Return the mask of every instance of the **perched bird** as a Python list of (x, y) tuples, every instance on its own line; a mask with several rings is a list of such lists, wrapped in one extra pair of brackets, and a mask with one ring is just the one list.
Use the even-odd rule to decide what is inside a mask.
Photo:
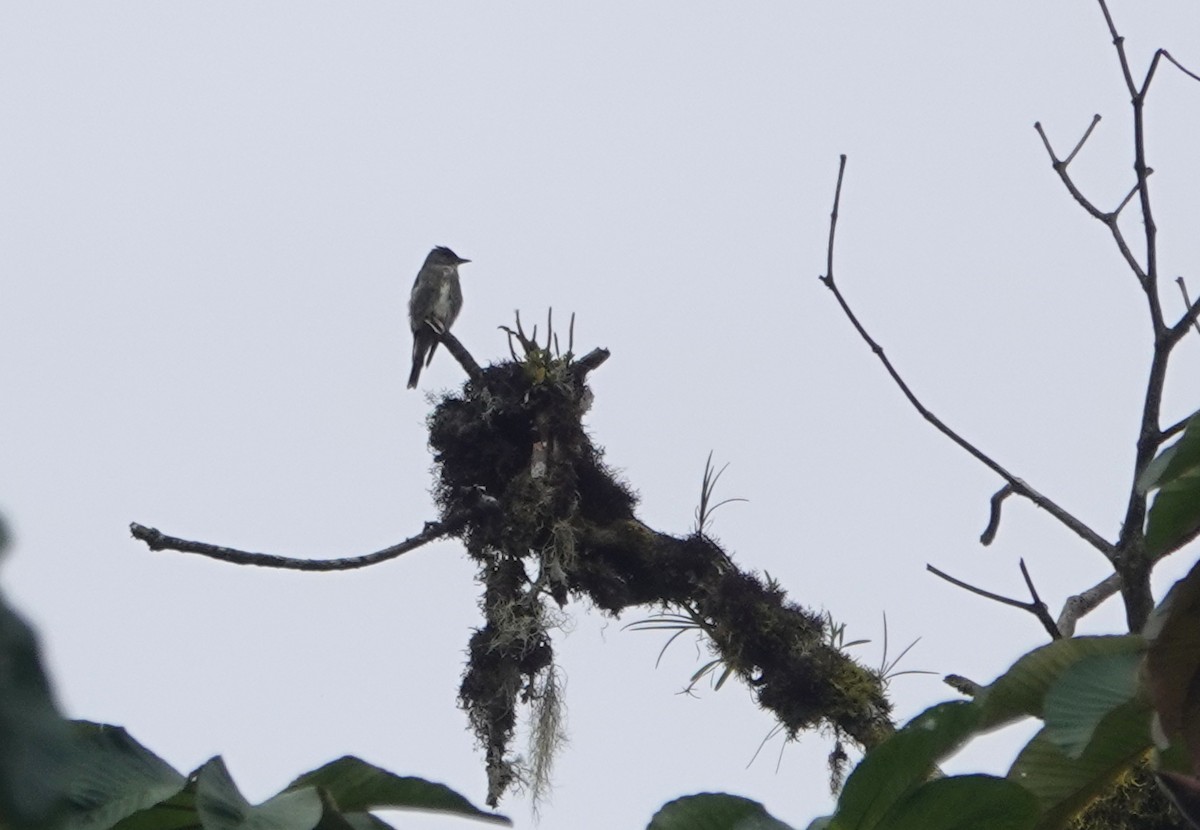
[(447, 247), (437, 246), (429, 253), (414, 282), (409, 303), (410, 324), (413, 334), (412, 368), (407, 387), (416, 388), (423, 366), (428, 366), (439, 343), (438, 333), (449, 330), (460, 312), (463, 301), (457, 266), (471, 261), (460, 257)]

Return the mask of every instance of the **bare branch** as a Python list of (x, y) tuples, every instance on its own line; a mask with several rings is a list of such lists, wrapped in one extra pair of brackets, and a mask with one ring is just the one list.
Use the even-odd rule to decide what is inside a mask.
[(1164, 430), (1160, 433), (1159, 442), (1160, 444), (1177, 434), (1183, 431), (1191, 420), (1193, 416), (1189, 415)]
[(171, 550), (186, 553), (192, 553), (235, 564), (315, 572), (350, 570), (369, 566), (396, 558), (439, 538), (453, 533), (460, 529), (473, 514), (469, 510), (440, 522), (427, 522), (423, 531), (401, 542), (371, 554), (333, 559), (315, 560), (244, 551), (232, 548), (170, 536), (136, 523), (130, 525), (131, 535), (147, 544), (152, 551)]
[(451, 355), (459, 362), (471, 381), (480, 382), (483, 376), (482, 369), (465, 348), (448, 330), (443, 329), (437, 332), (440, 341)]
[(1064, 637), (1073, 637), (1077, 621), (1100, 605), (1105, 600), (1117, 593), (1121, 586), (1121, 579), (1118, 574), (1114, 573), (1092, 587), (1067, 599), (1057, 621), (1057, 626), (1062, 633)]
[(1173, 347), (1178, 340), (1182, 339), (1190, 326), (1194, 325), (1197, 331), (1200, 332), (1200, 321), (1196, 318), (1200, 317), (1200, 298), (1193, 304), (1189, 299), (1185, 283), (1182, 277), (1177, 277), (1176, 281), (1182, 293), (1187, 309), (1182, 318), (1169, 329), (1165, 341), (1168, 347)]
[(827, 253), (827, 274), (818, 278), (834, 295), (843, 311), (859, 334), (883, 365), (890, 376), (916, 410), (931, 424), (963, 449), (1006, 481), (1015, 493), (1028, 499), (1051, 515), (1106, 556), (1111, 557), (1114, 549), (1112, 544), (1056, 503), (1022, 481), (949, 427), (921, 403), (884, 353), (883, 348), (870, 336), (851, 309), (835, 283), (833, 272), (833, 245), (840, 201), (841, 188), (846, 158), (842, 155), (830, 225), (829, 245)]
[(1015, 492), (1011, 485), (1007, 484), (992, 496), (990, 503), (990, 514), (988, 524), (980, 538), (981, 545), (988, 546), (993, 542), (998, 531), (1001, 515), (1002, 502)]
[(1180, 63), (1166, 50), (1160, 49), (1156, 55), (1156, 59), (1158, 55), (1164, 57), (1178, 69), (1193, 80), (1200, 81), (1200, 75), (1196, 74), (1185, 67)]
[(1192, 322), (1198, 334), (1200, 331), (1200, 321), (1197, 320), (1195, 315), (1192, 311), (1193, 305), (1190, 299), (1184, 278), (1181, 276), (1176, 276), (1176, 282), (1180, 289), (1185, 306), (1188, 310), (1188, 314), (1185, 315), (1184, 322), (1188, 316), (1192, 316)]
[(831, 214), (827, 252), (827, 263), (826, 276), (821, 279), (830, 285), (833, 280), (833, 262), (835, 235), (840, 203), (841, 192), (847, 160), (847, 154), (841, 154), (833, 204)]
[(604, 348), (597, 347), (573, 364), (573, 369), (578, 377), (581, 379), (606, 361), (610, 356), (610, 351)]
[(991, 600), (1027, 611), (1037, 617), (1052, 639), (1061, 639), (1063, 635), (1054, 620), (1049, 614), (1047, 607), (1037, 594), (1022, 559), (1021, 570), (1033, 600), (1026, 602), (1003, 596), (972, 585), (949, 575), (930, 564), (926, 565), (927, 570), (942, 579), (967, 591)]
[[(1034, 126), (1039, 135), (1052, 162), (1052, 166), (1071, 195), (1084, 209), (1087, 213), (1107, 226), (1124, 260), (1137, 277), (1140, 283), (1145, 284), (1147, 276), (1126, 241), (1117, 221), (1119, 211), (1105, 212), (1096, 207), (1077, 187), (1067, 170), (1067, 165), (1082, 144), (1082, 139), (1067, 160), (1060, 160), (1056, 155), (1040, 122), (1036, 122)], [(1096, 115), (1084, 136), (1085, 140), (1098, 122), (1100, 116)], [(1121, 202), (1122, 209), (1129, 197)]]
[(950, 674), (943, 677), (943, 682), (950, 686), (965, 696), (974, 698), (979, 695), (985, 687), (977, 682), (963, 676), (955, 674)]
[[(1114, 219), (1119, 216), (1119, 215), (1133, 198), (1139, 191), (1139, 186), (1135, 184), (1112, 213)], [(1154, 171), (1151, 169), (1147, 169), (1147, 176), (1151, 175)]]
[(1138, 96), (1138, 91), (1134, 82), (1124, 48), (1124, 38), (1118, 34), (1105, 0), (1099, 0), (1099, 4), (1105, 18), (1113, 43), (1117, 50), (1121, 68), (1130, 96)]
[[(1071, 152), (1062, 162), (1064, 167), (1070, 164), (1079, 152), (1094, 130), (1101, 120), (1101, 114), (1094, 114), (1092, 121), (1081, 138)], [(1041, 132), (1040, 125), (1035, 125), (1042, 136), (1043, 141), (1046, 145), (1047, 149), (1053, 158), (1053, 152), (1050, 148), (1047, 140), (1045, 134)]]
[(1062, 639), (1062, 634), (1055, 621), (1050, 615), (1048, 608), (1038, 593), (1023, 558), (1019, 562), (1019, 567), (1028, 589), (1030, 593), (1032, 610), (1042, 623), (1044, 627), (1053, 639)]

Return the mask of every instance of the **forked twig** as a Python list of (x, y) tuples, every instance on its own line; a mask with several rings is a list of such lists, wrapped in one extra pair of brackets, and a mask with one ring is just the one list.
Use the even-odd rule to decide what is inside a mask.
[(972, 593), (997, 602), (1024, 610), (1034, 615), (1041, 623), (1052, 639), (1060, 639), (1064, 636), (1057, 623), (1050, 615), (1047, 607), (1038, 594), (1023, 559), (1019, 561), (1020, 569), (1032, 599), (1027, 602), (1000, 595), (972, 585), (949, 575), (930, 564), (926, 565), (927, 570), (942, 579)]

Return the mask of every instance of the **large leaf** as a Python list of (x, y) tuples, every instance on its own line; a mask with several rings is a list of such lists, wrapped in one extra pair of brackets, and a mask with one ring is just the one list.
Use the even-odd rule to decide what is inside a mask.
[(420, 778), (398, 776), (355, 757), (345, 756), (299, 777), (287, 787), (287, 791), (311, 787), (321, 788), (330, 795), (339, 810), (347, 813), (378, 809), (409, 809), (443, 812), (470, 818), (511, 825), (509, 818), (479, 809), (458, 793), (443, 785)]
[(667, 803), (655, 814), (646, 830), (793, 830), (790, 826), (772, 817), (760, 803), (744, 798), (727, 794), (704, 793), (681, 798)]
[(1070, 666), (1046, 693), (1044, 705), (1045, 735), (1070, 758), (1080, 758), (1101, 720), (1115, 708), (1133, 699), (1137, 693), (1142, 655), (1136, 652), (1088, 656)]
[(191, 781), (178, 793), (152, 806), (134, 813), (113, 826), (113, 830), (196, 830), (200, 825), (195, 808), (195, 781)]
[[(42, 667), (38, 645), (32, 629), (0, 598), (0, 817), (11, 830), (42, 830), (63, 806), (71, 754), (69, 729), (56, 708), (47, 677)], [(7, 543), (7, 531), (0, 520), (0, 554)]]
[(1196, 564), (1187, 576), (1175, 584), (1151, 616), (1145, 629), (1149, 644), (1146, 664), (1148, 689), (1164, 733), (1168, 739), (1174, 740), (1182, 736), (1192, 758), (1193, 769), (1200, 758), (1200, 675), (1200, 564)]
[(932, 707), (916, 717), (901, 730), (868, 753), (849, 777), (839, 800), (833, 823), (840, 830), (868, 830), (880, 826), (881, 819), (905, 796), (928, 779), (938, 761), (956, 750), (977, 728), (980, 717), (980, 708), (969, 701), (953, 701)]
[(1157, 557), (1175, 550), (1192, 540), (1200, 531), (1200, 412), (1190, 418), (1183, 434), (1175, 444), (1165, 450), (1146, 467), (1136, 484), (1142, 493), (1159, 488), (1148, 514), (1145, 536), (1146, 551), (1149, 555)]
[(1023, 748), (1008, 773), (1008, 778), (1018, 783), (1034, 794), (1038, 800), (1042, 816), (1036, 827), (1043, 828), (1058, 827), (1108, 788), (1114, 779), (1147, 754), (1150, 747), (1149, 711), (1146, 705), (1137, 701), (1132, 701), (1118, 707), (1101, 720), (1086, 748), (1077, 760), (1070, 758), (1047, 736), (1045, 728)]
[(1182, 547), (1200, 534), (1200, 472), (1163, 486), (1156, 495), (1148, 515), (1145, 537), (1145, 544), (1147, 555), (1158, 558)]
[(1190, 417), (1181, 438), (1175, 443), (1161, 452), (1147, 467), (1138, 478), (1137, 485), (1140, 492), (1145, 493), (1156, 488), (1163, 487), (1180, 480), (1200, 474), (1200, 411)]
[(321, 819), (323, 809), (322, 800), (315, 789), (305, 788), (286, 791), (257, 806), (251, 806), (235, 785), (222, 759), (217, 756), (208, 762), (196, 773), (195, 806), (204, 830), (313, 830)]
[(981, 730), (994, 728), (1026, 716), (1042, 717), (1047, 693), (1073, 665), (1084, 659), (1101, 656), (1139, 653), (1145, 646), (1144, 640), (1136, 635), (1119, 636), (1083, 637), (1058, 640), (1030, 652), (1022, 657), (1005, 673), (984, 690), (977, 700), (983, 711), (980, 724)]
[(880, 824), (888, 830), (1027, 830), (1035, 825), (1039, 810), (1037, 797), (1012, 780), (985, 775), (965, 775), (932, 780), (918, 787), (897, 803)]
[(112, 827), (122, 820), (177, 794), (184, 788), (187, 779), (164, 761), (134, 740), (123, 728), (80, 721), (72, 724), (77, 749), (68, 792), (69, 810), (65, 818), (64, 830), (88, 830)]

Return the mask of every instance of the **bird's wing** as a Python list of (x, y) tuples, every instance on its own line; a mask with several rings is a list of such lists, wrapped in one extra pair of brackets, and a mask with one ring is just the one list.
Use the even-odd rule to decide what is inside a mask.
[(436, 278), (429, 275), (421, 274), (415, 280), (410, 297), (409, 308), (411, 330), (415, 331), (424, 326), (427, 317), (434, 307), (438, 290)]
[(450, 279), (449, 288), (449, 314), (445, 325), (447, 329), (451, 327), (462, 309), (463, 298), (460, 281), (456, 274)]

